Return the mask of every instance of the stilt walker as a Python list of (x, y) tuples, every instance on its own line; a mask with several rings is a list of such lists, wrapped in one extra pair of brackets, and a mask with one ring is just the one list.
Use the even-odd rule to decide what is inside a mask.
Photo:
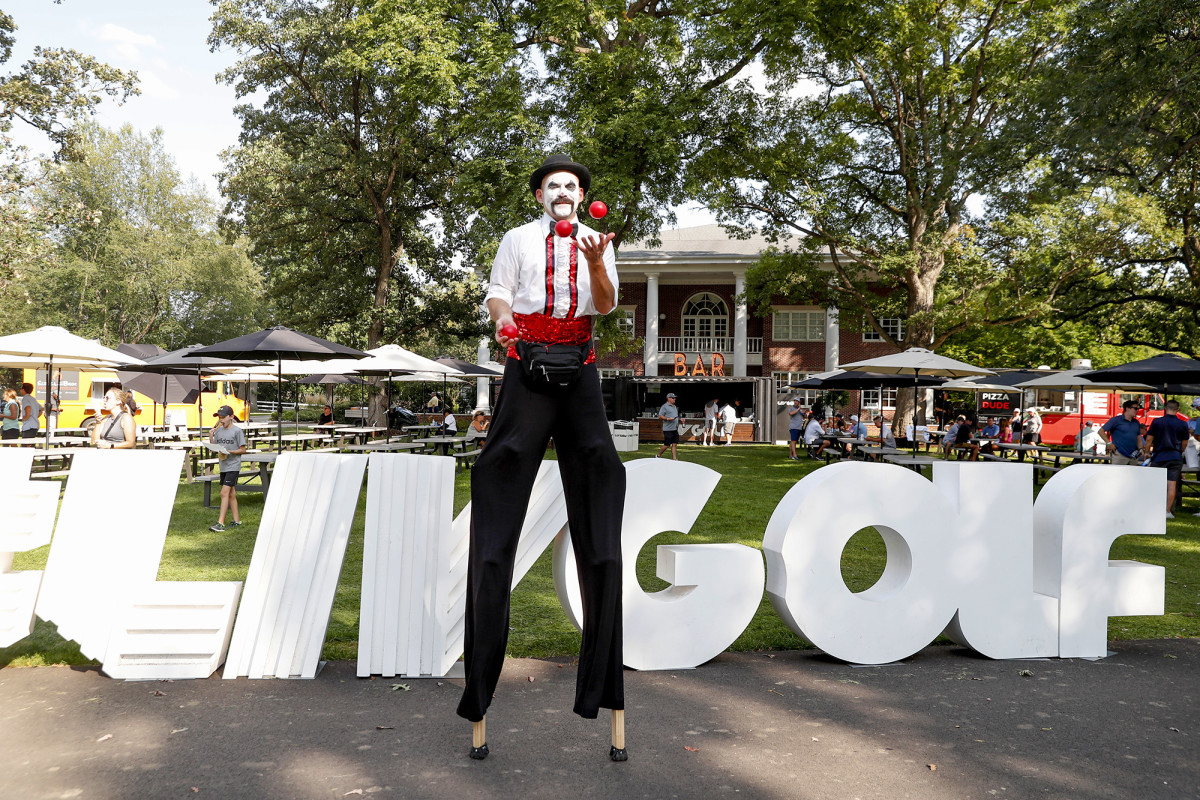
[(466, 685), (456, 713), (474, 723), (471, 758), (482, 759), (488, 756), (485, 717), (501, 673), (508, 635), (510, 591), (518, 540), (536, 475), (551, 436), (555, 441), (583, 600), (583, 629), (574, 712), (594, 720), (602, 707), (613, 710), (611, 759), (625, 761), (621, 585), (621, 532), (626, 474), (610, 437), (592, 347), (592, 318), (615, 309), (618, 282), (611, 234), (599, 233), (577, 222), (577, 212), (592, 179), (588, 170), (565, 155), (551, 155), (530, 178), (530, 189), (547, 212), (538, 220), (507, 232), (499, 246), (485, 303), (496, 328), (496, 342), (508, 349), (503, 384), (493, 412), (488, 443), (472, 471), (472, 511), (465, 636)]

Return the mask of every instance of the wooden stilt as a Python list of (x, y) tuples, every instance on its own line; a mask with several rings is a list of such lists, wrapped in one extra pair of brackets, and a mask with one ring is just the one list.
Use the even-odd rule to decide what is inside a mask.
[(486, 717), (474, 723), (473, 724), (473, 745), (469, 754), (470, 758), (477, 760), (486, 759), (489, 753), (489, 749), (486, 740)]
[(625, 713), (623, 709), (614, 709), (612, 712), (612, 745), (610, 749), (610, 759), (614, 761), (626, 761), (628, 758), (628, 754), (625, 748), (625, 732), (624, 727), (625, 717)]

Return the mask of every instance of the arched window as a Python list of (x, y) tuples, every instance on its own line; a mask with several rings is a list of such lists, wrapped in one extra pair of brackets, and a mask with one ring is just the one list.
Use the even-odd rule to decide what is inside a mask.
[(687, 351), (708, 352), (720, 352), (730, 349), (725, 346), (728, 335), (728, 307), (723, 299), (712, 293), (704, 292), (692, 296), (684, 305), (682, 316), (683, 349)]

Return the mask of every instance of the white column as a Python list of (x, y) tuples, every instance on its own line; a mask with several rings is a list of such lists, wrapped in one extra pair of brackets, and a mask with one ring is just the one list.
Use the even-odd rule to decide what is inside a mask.
[(825, 341), (825, 371), (830, 371), (838, 368), (840, 355), (839, 350), (840, 327), (839, 322), (839, 312), (837, 308), (826, 308)]
[[(477, 378), (476, 408), (483, 410), (487, 413), (490, 413), (490, 398), (489, 385), (490, 379), (485, 377)], [(490, 346), (490, 340), (485, 338), (481, 338), (477, 350), (477, 363), (482, 365), (487, 361), (491, 359)]]
[(735, 288), (734, 342), (733, 355), (733, 376), (747, 376), (747, 320), (748, 314), (747, 305), (743, 299), (745, 272), (734, 272)]
[(658, 273), (647, 273), (645, 321), (644, 371), (646, 375), (658, 375), (659, 306), (658, 285)]

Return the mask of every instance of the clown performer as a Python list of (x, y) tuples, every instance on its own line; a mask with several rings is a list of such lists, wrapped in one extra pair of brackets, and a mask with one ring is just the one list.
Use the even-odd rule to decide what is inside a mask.
[(574, 713), (593, 720), (601, 707), (612, 709), (612, 761), (626, 761), (624, 726), (621, 533), (626, 477), (608, 428), (592, 346), (593, 317), (614, 310), (618, 283), (611, 234), (601, 234), (578, 223), (576, 214), (591, 183), (590, 171), (563, 154), (552, 155), (531, 175), (529, 187), (546, 212), (536, 221), (508, 231), (502, 239), (492, 269), (486, 303), (500, 345), (508, 348), (502, 388), (494, 408), (487, 446), (472, 471), (472, 507), (465, 636), (465, 688), (456, 713), (474, 724), (471, 758), (487, 758), (485, 717), (500, 676), (508, 638), (511, 586), (517, 547), (534, 481), (550, 438), (554, 437), (583, 600), (583, 628)]

